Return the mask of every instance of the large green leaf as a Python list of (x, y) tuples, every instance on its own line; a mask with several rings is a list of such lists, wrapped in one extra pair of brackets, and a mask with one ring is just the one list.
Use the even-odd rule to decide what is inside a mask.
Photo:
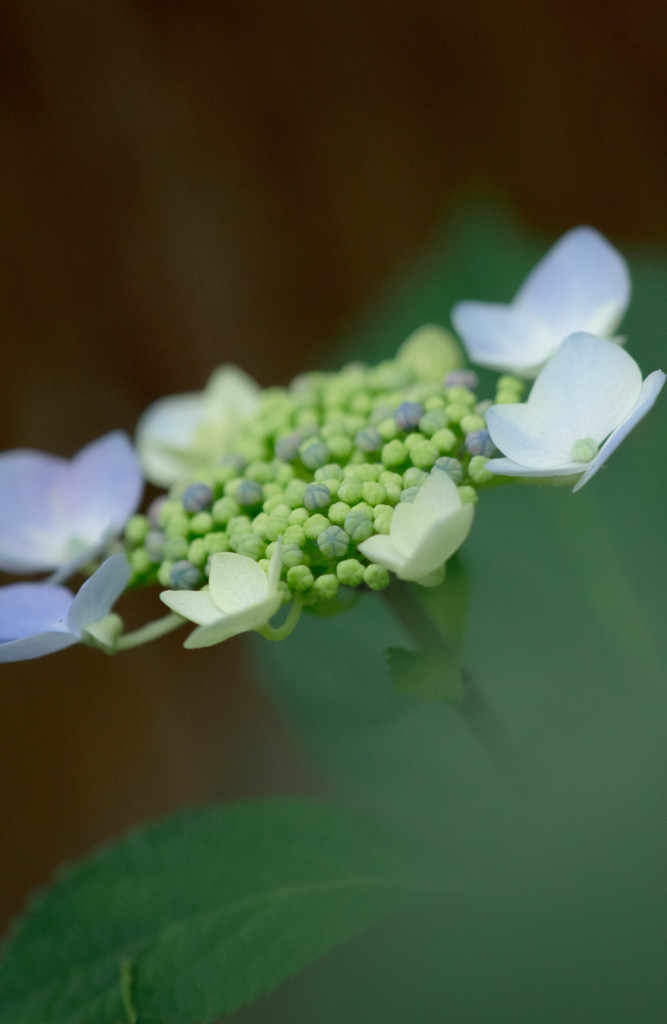
[(194, 811), (141, 829), (63, 872), (54, 886), (36, 898), (9, 941), (0, 969), (0, 1020), (5, 1024), (102, 1024), (209, 1021), (253, 999), (345, 939), (393, 911), (432, 896), (440, 884), (391, 837), (360, 816), (331, 805), (305, 800), (270, 800)]

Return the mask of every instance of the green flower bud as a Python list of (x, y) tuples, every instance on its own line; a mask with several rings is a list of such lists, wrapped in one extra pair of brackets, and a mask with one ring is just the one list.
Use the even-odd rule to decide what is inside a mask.
[(286, 580), (290, 589), (295, 592), (302, 592), (307, 590), (313, 586), (314, 580), (313, 574), (307, 566), (301, 565), (296, 565), (289, 568), (286, 575)]
[(388, 468), (397, 467), (403, 465), (406, 461), (408, 457), (408, 450), (402, 442), (398, 440), (393, 440), (385, 444), (382, 450), (381, 456), (383, 464)]
[(171, 588), (170, 578), (171, 570), (173, 563), (168, 560), (164, 560), (160, 566), (157, 573), (157, 577), (158, 581), (163, 588)]
[(235, 516), (239, 515), (240, 507), (236, 500), (230, 497), (223, 497), (214, 503), (211, 514), (212, 518), (214, 524), (225, 525)]
[(144, 543), (144, 549), (151, 563), (159, 563), (163, 560), (164, 554), (164, 546), (165, 536), (162, 531), (155, 529), (151, 529), (146, 536)]
[(325, 442), (314, 439), (308, 439), (299, 447), (299, 455), (304, 466), (312, 470), (324, 465), (329, 461), (331, 451), (329, 447)]
[(397, 437), (400, 431), (394, 419), (392, 418), (387, 418), (378, 422), (376, 428), (384, 442), (389, 442)]
[(339, 501), (330, 506), (328, 513), (328, 517), (332, 523), (339, 526), (343, 525), (346, 517), (350, 511), (350, 507), (347, 503)]
[(445, 410), (451, 423), (458, 424), (469, 412), (469, 408), (467, 405), (460, 403), (450, 403), (445, 406)]
[(462, 430), (466, 433), (475, 432), (484, 429), (486, 425), (485, 420), (477, 414), (471, 413), (462, 418), (460, 425)]
[(364, 575), (364, 567), (361, 562), (354, 558), (350, 558), (339, 562), (336, 568), (336, 575), (341, 584), (349, 586), (357, 586), (362, 582)]
[(385, 470), (380, 473), (379, 482), (383, 484), (387, 490), (392, 486), (396, 486), (400, 488), (403, 486), (403, 478), (401, 474), (391, 471)]
[(383, 444), (383, 439), (378, 431), (372, 427), (367, 427), (357, 433), (355, 439), (356, 448), (366, 453), (371, 453), (380, 450)]
[(495, 404), (516, 404), (520, 402), (520, 397), (516, 392), (503, 389), (499, 389), (496, 394), (495, 399)]
[(437, 447), (439, 452), (444, 453), (448, 453), (453, 451), (457, 444), (457, 439), (452, 430), (445, 428), (438, 431), (432, 436), (431, 440)]
[(199, 535), (203, 535), (209, 532), (213, 529), (213, 520), (211, 514), (207, 512), (199, 512), (190, 519), (190, 531), (195, 534)]
[(255, 461), (248, 466), (245, 473), (247, 479), (251, 480), (263, 485), (269, 483), (275, 479), (275, 469), (272, 463), (263, 461)]
[(387, 496), (385, 488), (381, 483), (370, 481), (363, 484), (362, 497), (369, 505), (373, 506), (381, 504), (385, 502)]
[(308, 565), (310, 560), (309, 557), (301, 548), (294, 544), (287, 544), (283, 546), (282, 555), (283, 563), (288, 569), (300, 565)]
[(244, 478), (237, 475), (228, 481), (224, 486), (223, 491), (225, 496), (235, 498), (238, 487), (243, 482)]
[(412, 503), (419, 492), (419, 487), (415, 486), (407, 488), (402, 491), (400, 501), (403, 502)]
[(266, 551), (266, 546), (260, 537), (253, 533), (241, 535), (241, 538), (235, 549), (237, 553), (256, 560)]
[(200, 569), (204, 566), (210, 553), (207, 549), (205, 542), (202, 538), (198, 538), (190, 543), (187, 553), (187, 559), (196, 567)]
[(190, 513), (196, 513), (210, 509), (213, 499), (211, 488), (204, 483), (196, 483), (187, 487), (184, 491), (181, 497), (181, 502), (185, 510)]
[(474, 392), (465, 387), (459, 386), (447, 387), (446, 392), (448, 402), (453, 404), (465, 406), (469, 410), (475, 403), (477, 399)]
[(424, 470), (432, 467), (440, 454), (440, 450), (436, 444), (430, 441), (426, 441), (414, 447), (411, 453), (412, 460), (415, 466)]
[(445, 397), (440, 393), (427, 398), (424, 403), (425, 409), (427, 413), (436, 410), (443, 409), (445, 405)]
[(321, 598), (328, 599), (332, 599), (337, 595), (339, 588), (339, 582), (337, 577), (332, 574), (325, 574), (316, 578), (314, 584), (314, 590)]
[(189, 546), (188, 542), (184, 537), (178, 536), (166, 537), (163, 547), (163, 552), (164, 558), (172, 562), (186, 559)]
[(294, 525), (287, 527), (283, 534), (283, 543), (295, 545), (302, 549), (306, 544), (308, 539), (302, 526)]
[(266, 512), (262, 512), (254, 517), (251, 524), (252, 532), (263, 538), (266, 538), (266, 529), (270, 518)]
[(477, 455), (472, 458), (468, 467), (468, 473), (470, 477), (475, 483), (479, 485), (487, 483), (494, 479), (494, 475), (485, 468), (489, 460), (483, 456)]
[(169, 583), (171, 588), (189, 590), (196, 588), (202, 581), (201, 573), (192, 563), (187, 560), (179, 560), (172, 565), (169, 575)]
[(174, 514), (170, 516), (165, 529), (166, 536), (176, 536), (185, 537), (189, 532), (191, 526), (184, 512), (181, 516)]
[(382, 468), (380, 464), (364, 462), (356, 465), (349, 465), (345, 467), (344, 474), (345, 478), (358, 480), (363, 483), (370, 482), (378, 482)]
[(463, 470), (461, 462), (457, 459), (449, 457), (442, 457), (435, 461), (435, 468), (441, 470), (447, 473), (455, 484), (459, 484), (463, 477)]
[(334, 500), (337, 495), (339, 486), (341, 482), (340, 480), (334, 478), (330, 478), (324, 481), (325, 486), (328, 488), (331, 500)]
[(338, 489), (338, 497), (340, 501), (351, 505), (360, 500), (363, 492), (363, 484), (360, 480), (352, 479), (347, 479), (342, 481)]
[(359, 391), (350, 398), (349, 405), (351, 412), (359, 414), (366, 414), (370, 411), (372, 398), (366, 391)]
[(274, 463), (275, 469), (275, 479), (276, 483), (284, 486), (286, 484), (294, 478), (295, 474), (294, 468), (288, 464), (277, 462), (279, 463)]
[(285, 503), (293, 509), (304, 505), (304, 502), (307, 484), (300, 480), (293, 480), (286, 486), (284, 498)]
[(128, 554), (129, 563), (132, 571), (135, 576), (142, 576), (151, 570), (152, 564), (146, 552), (143, 548), (137, 548)]
[(230, 540), (233, 535), (250, 532), (252, 527), (252, 520), (246, 515), (237, 515), (228, 522), (227, 526), (227, 530)]
[(499, 377), (497, 383), (498, 388), (505, 388), (513, 391), (520, 396), (523, 394), (525, 383), (523, 380), (512, 375), (504, 374)]
[(464, 485), (457, 488), (460, 499), (462, 503), (476, 503), (478, 500), (478, 496), (476, 490), (470, 486)]
[(325, 557), (333, 559), (341, 558), (349, 549), (350, 538), (346, 531), (336, 525), (331, 525), (317, 535), (317, 544), (320, 550)]
[(409, 336), (398, 349), (396, 359), (415, 373), (418, 377), (439, 381), (449, 372), (463, 365), (463, 354), (459, 344), (451, 333), (438, 325), (427, 324), (420, 327)]
[(305, 533), (309, 540), (316, 541), (319, 535), (330, 526), (330, 522), (328, 518), (316, 512), (304, 523), (303, 528)]
[(360, 543), (372, 535), (374, 531), (373, 517), (370, 513), (363, 509), (357, 509), (349, 511), (344, 520), (344, 530), (355, 543)]
[(347, 436), (343, 434), (336, 434), (330, 438), (328, 443), (331, 454), (336, 459), (341, 461), (347, 459), (354, 449), (354, 445), (351, 439)]
[(427, 437), (431, 437), (439, 430), (448, 426), (448, 418), (444, 408), (437, 408), (423, 414), (419, 422), (419, 429), (421, 433)]
[(314, 474), (315, 481), (326, 483), (328, 479), (332, 479), (341, 480), (343, 477), (343, 468), (337, 463), (329, 463), (324, 466), (317, 469)]
[(288, 517), (288, 525), (293, 526), (302, 526), (309, 517), (309, 511), (304, 507), (299, 507), (291, 511)]
[(376, 533), (389, 534), (393, 516), (391, 512), (384, 511), (374, 518), (374, 529)]
[(127, 543), (133, 546), (142, 544), (148, 533), (150, 525), (147, 517), (141, 514), (137, 514), (130, 517), (125, 527), (125, 536)]
[(388, 571), (384, 568), (376, 564), (372, 563), (365, 568), (363, 578), (364, 583), (372, 590), (378, 591), (383, 589), (389, 585), (390, 579)]
[(271, 498), (278, 497), (278, 496), (282, 499), (284, 491), (283, 485), (276, 482), (270, 482), (262, 485), (262, 498), (264, 503)]
[(275, 509), (280, 508), (286, 504), (288, 504), (287, 492), (274, 495), (264, 501), (262, 507), (264, 512), (270, 515), (274, 512)]
[(209, 555), (220, 552), (224, 552), (229, 550), (229, 539), (226, 533), (222, 532), (212, 532), (203, 537), (203, 542)]
[(403, 475), (403, 482), (405, 487), (407, 488), (415, 486), (419, 487), (424, 483), (428, 477), (428, 473), (417, 467), (410, 467)]

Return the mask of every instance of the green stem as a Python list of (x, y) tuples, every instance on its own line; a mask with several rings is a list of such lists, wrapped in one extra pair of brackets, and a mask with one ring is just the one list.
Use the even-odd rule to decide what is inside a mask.
[[(465, 695), (461, 703), (454, 706), (468, 729), (472, 733), (502, 774), (515, 780), (518, 760), (515, 750), (496, 715), (488, 704), (472, 672), (461, 665), (461, 679)], [(421, 603), (415, 597), (409, 584), (395, 581), (383, 593), (393, 613), (419, 648), (442, 649), (451, 655), (455, 653), (445, 637)]]
[(279, 641), (284, 639), (289, 636), (296, 626), (299, 620), (302, 606), (302, 602), (299, 595), (295, 594), (288, 614), (282, 625), (278, 627), (272, 627), (268, 623), (255, 631), (260, 634), (266, 639), (274, 641)]
[(165, 616), (147, 624), (134, 631), (120, 636), (116, 644), (115, 650), (120, 651), (133, 648), (159, 638), (184, 624), (186, 620), (182, 617), (174, 613), (170, 613)]

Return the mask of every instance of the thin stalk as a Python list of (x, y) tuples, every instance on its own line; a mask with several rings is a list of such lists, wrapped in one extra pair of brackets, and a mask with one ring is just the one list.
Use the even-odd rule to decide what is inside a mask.
[(120, 636), (116, 644), (115, 650), (120, 651), (130, 649), (152, 641), (161, 637), (174, 630), (186, 622), (184, 618), (174, 613), (170, 613), (133, 631)]

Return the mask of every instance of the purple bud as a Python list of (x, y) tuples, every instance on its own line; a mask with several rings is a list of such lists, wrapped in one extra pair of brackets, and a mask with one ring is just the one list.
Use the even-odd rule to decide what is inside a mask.
[(144, 543), (144, 547), (147, 555), (150, 561), (155, 564), (161, 562), (163, 557), (163, 550), (165, 535), (161, 530), (153, 529), (147, 533)]
[(466, 436), (465, 443), (466, 448), (469, 453), (474, 456), (482, 456), (486, 458), (491, 458), (497, 450), (490, 438), (489, 430), (483, 429), (481, 430), (473, 431)]
[(248, 465), (246, 459), (239, 455), (235, 454), (229, 454), (218, 458), (218, 466), (229, 466), (237, 472), (242, 473)]
[(240, 506), (247, 507), (258, 505), (262, 500), (263, 494), (262, 485), (255, 481), (247, 479), (240, 482), (235, 492), (235, 497)]
[(408, 432), (416, 429), (422, 416), (424, 415), (424, 407), (421, 403), (408, 401), (401, 403), (394, 413), (394, 420), (399, 429), (404, 432)]
[(435, 462), (434, 467), (446, 473), (456, 485), (461, 482), (463, 475), (462, 463), (457, 459), (449, 457), (440, 457)]
[(328, 506), (331, 501), (331, 495), (328, 487), (322, 483), (314, 483), (307, 486), (304, 498), (304, 504), (306, 508), (312, 511)]
[(378, 431), (373, 428), (367, 428), (356, 433), (355, 441), (356, 447), (361, 451), (368, 453), (377, 451), (383, 446), (384, 442)]
[(162, 494), (155, 498), (148, 507), (147, 516), (151, 524), (155, 526), (159, 525), (159, 517), (160, 511), (165, 502), (169, 500), (168, 495)]
[(211, 507), (213, 499), (213, 495), (210, 487), (203, 483), (196, 483), (187, 487), (183, 493), (181, 500), (183, 506), (186, 511), (190, 513), (195, 513), (207, 510)]
[(330, 451), (328, 446), (325, 442), (317, 440), (305, 441), (299, 450), (301, 460), (306, 467), (312, 470), (325, 465), (329, 461), (330, 455)]
[(275, 445), (275, 457), (283, 461), (288, 462), (294, 459), (298, 454), (299, 448), (302, 442), (303, 438), (299, 433), (292, 433), (276, 440)]
[(462, 369), (450, 372), (445, 378), (444, 383), (445, 387), (462, 387), (472, 391), (476, 389), (478, 385), (478, 376), (474, 371)]
[(169, 578), (171, 586), (175, 589), (191, 590), (198, 586), (201, 581), (201, 575), (199, 570), (188, 560), (181, 560), (174, 563), (170, 569)]

